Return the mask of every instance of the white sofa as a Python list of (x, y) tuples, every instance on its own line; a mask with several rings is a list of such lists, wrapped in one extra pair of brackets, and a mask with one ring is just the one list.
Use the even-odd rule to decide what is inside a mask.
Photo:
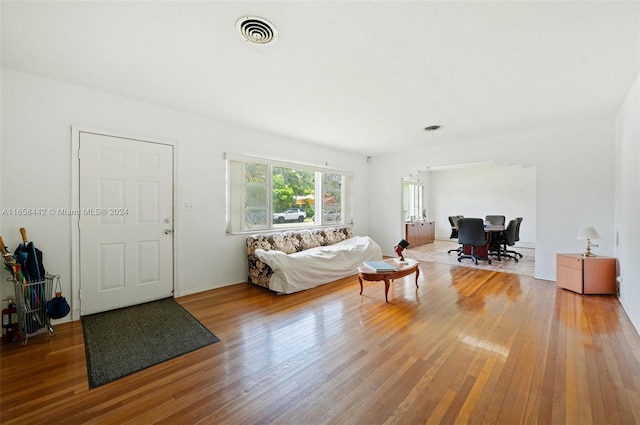
[(353, 236), (351, 227), (330, 228), (277, 232), (260, 235), (255, 235), (247, 237), (247, 252), (249, 264), (248, 282), (267, 288), (278, 293), (287, 294), (305, 290), (349, 276), (357, 274), (357, 267), (364, 261), (382, 260), (382, 254), (380, 246), (368, 236)]

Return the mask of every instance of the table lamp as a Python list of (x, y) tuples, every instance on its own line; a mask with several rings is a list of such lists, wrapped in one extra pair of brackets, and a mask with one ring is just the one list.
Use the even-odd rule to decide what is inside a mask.
[(579, 231), (577, 238), (582, 240), (587, 239), (587, 244), (586, 251), (582, 256), (588, 257), (595, 256), (595, 254), (591, 253), (591, 247), (598, 247), (598, 245), (591, 243), (591, 239), (601, 239), (598, 233), (594, 227), (586, 226), (587, 227), (582, 227)]
[(399, 257), (400, 257), (400, 261), (404, 262), (405, 260), (403, 254), (404, 249), (408, 247), (410, 245), (409, 244), (406, 240), (402, 239), (395, 245), (394, 250)]

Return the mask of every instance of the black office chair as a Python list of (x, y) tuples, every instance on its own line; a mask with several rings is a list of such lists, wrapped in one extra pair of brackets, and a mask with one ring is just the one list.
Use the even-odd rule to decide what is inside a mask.
[(513, 259), (517, 262), (518, 260), (517, 252), (507, 249), (507, 246), (514, 246), (516, 242), (516, 236), (518, 221), (517, 219), (511, 219), (505, 230), (502, 234), (502, 243), (503, 247), (501, 251), (501, 256)]
[(472, 259), (477, 266), (479, 260), (485, 260), (491, 265), (491, 259), (487, 257), (480, 257), (476, 255), (476, 247), (486, 246), (488, 242), (485, 236), (484, 224), (484, 220), (480, 218), (462, 218), (457, 221), (458, 227), (458, 240), (461, 245), (471, 245), (471, 254), (467, 255), (462, 252), (458, 255), (458, 262), (467, 258)]
[(504, 231), (499, 232), (490, 232), (488, 235), (488, 256), (496, 257), (495, 260), (501, 261), (503, 251), (504, 237)]
[[(451, 227), (451, 232), (450, 239), (457, 239), (458, 237), (457, 221), (459, 216), (450, 216), (448, 217)], [(455, 252), (460, 253), (462, 250), (462, 245), (460, 245), (460, 246), (454, 249), (452, 249), (448, 250), (448, 253)]]
[[(501, 261), (501, 253), (503, 241), (503, 237), (501, 232), (491, 232), (489, 235), (489, 255), (496, 256), (498, 261)], [(504, 226), (507, 218), (503, 215), (486, 215), (484, 220), (492, 225), (500, 226)]]
[[(514, 243), (520, 240), (519, 236), (520, 226), (521, 223), (523, 219), (522, 217), (516, 217), (516, 219), (517, 223), (515, 232)], [(524, 258), (522, 254), (516, 251), (512, 250), (506, 250), (507, 253), (515, 255), (516, 257), (519, 256), (520, 258)]]
[(450, 239), (457, 239), (458, 235), (457, 224), (457, 216), (449, 216), (448, 219), (451, 226), (451, 232)]
[(486, 215), (485, 220), (493, 225), (500, 225), (504, 226), (506, 221), (506, 217), (503, 215)]

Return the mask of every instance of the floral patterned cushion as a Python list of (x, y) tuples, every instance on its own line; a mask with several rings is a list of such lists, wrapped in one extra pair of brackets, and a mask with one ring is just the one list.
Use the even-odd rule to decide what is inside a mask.
[(266, 250), (278, 250), (290, 254), (302, 250), (302, 244), (296, 232), (292, 231), (282, 232), (251, 236), (247, 238), (247, 254), (252, 254), (259, 248)]
[(352, 236), (348, 236), (344, 231), (343, 233), (342, 228), (329, 228), (331, 229), (326, 229), (325, 233), (326, 243), (328, 245), (334, 244), (342, 241)]
[(299, 239), (302, 245), (302, 249), (304, 250), (315, 247), (320, 246), (320, 243), (314, 232), (304, 230), (306, 231), (300, 231), (299, 235)]

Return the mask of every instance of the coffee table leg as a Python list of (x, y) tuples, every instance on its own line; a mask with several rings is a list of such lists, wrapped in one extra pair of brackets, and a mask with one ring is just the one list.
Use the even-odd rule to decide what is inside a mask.
[(385, 285), (385, 300), (388, 304), (388, 293), (390, 285), (390, 282), (388, 278), (386, 278), (384, 279)]
[(363, 285), (362, 278), (359, 274), (360, 293), (360, 295), (362, 295), (363, 289)]
[(418, 280), (420, 272), (419, 268), (416, 268), (416, 288), (418, 288)]

